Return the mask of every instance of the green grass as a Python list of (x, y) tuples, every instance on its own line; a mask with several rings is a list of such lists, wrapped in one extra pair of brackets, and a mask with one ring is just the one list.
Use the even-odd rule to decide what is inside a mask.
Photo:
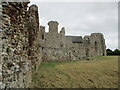
[(94, 57), (93, 56), (94, 60), (87, 61), (87, 60), (78, 61), (74, 61), (56, 62), (42, 62), (42, 63), (39, 67), (37, 71), (34, 72), (32, 78), (33, 78), (33, 82), (31, 86), (35, 88), (117, 88), (118, 86), (118, 57), (116, 56), (106, 56), (102, 57), (100, 56), (98, 57)]

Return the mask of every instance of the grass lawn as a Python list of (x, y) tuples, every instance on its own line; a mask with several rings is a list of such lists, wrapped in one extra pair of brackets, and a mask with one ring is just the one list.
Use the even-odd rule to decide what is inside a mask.
[(94, 60), (86, 61), (88, 60), (74, 61), (56, 62), (44, 62), (39, 66), (38, 70), (34, 72), (32, 76), (33, 80), (33, 82), (31, 86), (35, 88), (117, 88), (118, 86), (118, 56), (102, 56), (104, 57), (98, 56), (100, 57), (94, 57)]

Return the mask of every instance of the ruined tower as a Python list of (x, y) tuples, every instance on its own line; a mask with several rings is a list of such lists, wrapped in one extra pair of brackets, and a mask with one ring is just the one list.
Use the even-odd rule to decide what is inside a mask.
[(91, 56), (96, 56), (94, 55), (99, 56), (105, 56), (106, 54), (106, 48), (105, 41), (104, 37), (102, 33), (92, 33), (91, 36), (91, 50), (92, 52), (90, 53), (95, 53)]
[(49, 28), (49, 32), (53, 34), (57, 34), (58, 32), (58, 27), (59, 23), (56, 21), (50, 21), (49, 23), (48, 21)]
[(60, 32), (62, 36), (63, 35), (64, 37), (65, 33), (65, 29), (66, 28), (62, 27)]

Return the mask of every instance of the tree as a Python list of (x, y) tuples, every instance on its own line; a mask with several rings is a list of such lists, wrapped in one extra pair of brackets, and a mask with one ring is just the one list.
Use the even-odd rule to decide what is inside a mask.
[(120, 50), (116, 49), (113, 51), (114, 56), (115, 55), (119, 55), (120, 57)]
[(106, 49), (107, 55), (116, 55), (120, 56), (120, 50), (119, 49), (115, 49), (113, 52), (111, 49), (107, 49), (107, 51)]
[(106, 49), (107, 55), (113, 55), (113, 51), (111, 49), (107, 49), (107, 51)]

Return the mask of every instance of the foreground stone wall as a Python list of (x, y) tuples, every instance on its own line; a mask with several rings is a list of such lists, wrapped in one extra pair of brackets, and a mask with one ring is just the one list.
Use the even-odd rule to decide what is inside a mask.
[(30, 86), (32, 80), (31, 75), (33, 70), (35, 70), (38, 66), (38, 62), (40, 65), (41, 59), (41, 54), (39, 44), (41, 43), (38, 43), (38, 38), (40, 38), (39, 34), (40, 34), (39, 28), (38, 9), (36, 5), (34, 5), (30, 6), (28, 10), (27, 10), (29, 2), (29, 1), (27, 2), (2, 2), (2, 38), (1, 36), (2, 42), (2, 88), (22, 88), (29, 87), (29, 84)]
[(2, 36), (2, 32), (0, 30), (0, 89), (2, 86), (2, 42), (1, 38)]
[(65, 28), (63, 27), (60, 32), (59, 34), (58, 31), (58, 27), (59, 23), (56, 21), (51, 21), (48, 23), (49, 27), (49, 32), (46, 33), (45, 31), (45, 27), (43, 26), (41, 26), (42, 34), (42, 38), (43, 36), (42, 41), (43, 45), (42, 46), (42, 52), (43, 56), (42, 57), (43, 61), (59, 61), (74, 60), (78, 60), (85, 59), (92, 56), (105, 56), (106, 54), (106, 49), (105, 40), (103, 34), (99, 33), (93, 33), (89, 36), (84, 36), (82, 39), (82, 36), (65, 36)]

